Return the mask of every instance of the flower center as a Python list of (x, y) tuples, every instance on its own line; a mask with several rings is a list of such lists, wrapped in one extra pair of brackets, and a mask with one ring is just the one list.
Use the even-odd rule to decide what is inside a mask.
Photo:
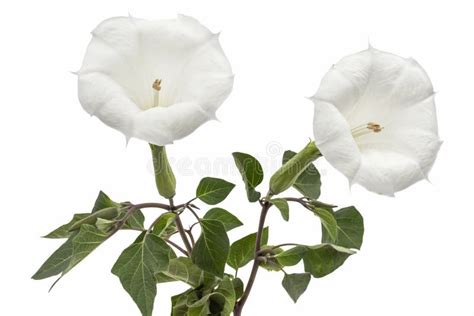
[(154, 96), (153, 107), (158, 107), (159, 105), (159, 93), (161, 89), (161, 85), (162, 81), (161, 79), (156, 79), (153, 84), (152, 87), (154, 91)]
[(354, 138), (357, 138), (362, 136), (367, 135), (373, 132), (374, 133), (380, 133), (384, 128), (379, 124), (371, 122), (368, 122), (370, 123), (360, 125), (350, 130)]

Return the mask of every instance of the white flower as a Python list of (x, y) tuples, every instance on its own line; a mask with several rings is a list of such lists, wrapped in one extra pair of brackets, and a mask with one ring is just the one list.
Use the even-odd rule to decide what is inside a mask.
[(348, 178), (351, 184), (358, 183), (370, 190), (381, 194), (390, 195), (426, 178), (434, 162), (441, 143), (439, 139), (433, 88), (429, 78), (421, 66), (414, 59), (407, 59), (371, 48), (367, 50), (345, 57), (330, 69), (323, 79), (316, 95), (311, 98), (315, 105), (314, 124), (314, 135), (317, 146), (328, 161)]
[(176, 19), (151, 21), (127, 17), (118, 17), (109, 19), (101, 23), (92, 33), (93, 37), (89, 45), (81, 68), (78, 73), (79, 99), (84, 109), (90, 114), (96, 116), (107, 125), (122, 132), (128, 138), (135, 137), (157, 145), (164, 145), (186, 136), (208, 120), (215, 119), (215, 112), (231, 92), (233, 83), (233, 76), (230, 65), (219, 44), (218, 35), (212, 33), (192, 17), (180, 16)]

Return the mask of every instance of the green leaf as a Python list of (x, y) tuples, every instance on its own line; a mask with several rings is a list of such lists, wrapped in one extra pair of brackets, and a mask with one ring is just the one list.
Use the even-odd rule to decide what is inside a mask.
[[(293, 187), (306, 197), (315, 199), (319, 198), (321, 191), (321, 182), (320, 175), (316, 167), (311, 163), (298, 177), (293, 185)], [(283, 156), (283, 165), (297, 154), (294, 151), (286, 150)]]
[[(257, 235), (258, 234), (254, 233), (242, 238), (238, 240), (232, 244), (230, 248), (229, 257), (227, 262), (232, 268), (236, 269), (240, 268), (244, 266), (254, 259), (255, 253), (255, 248)], [(268, 238), (269, 230), (267, 226), (263, 231), (262, 240), (262, 245), (268, 244)]]
[(95, 225), (96, 222), (98, 218), (106, 219), (108, 220), (116, 218), (119, 214), (119, 211), (117, 207), (109, 207), (107, 208), (102, 209), (96, 211), (85, 218), (74, 223), (68, 230), (72, 231), (79, 229), (82, 225)]
[(135, 302), (144, 316), (151, 316), (152, 314), (156, 292), (156, 284), (154, 276), (156, 273), (167, 268), (169, 261), (170, 248), (161, 238), (151, 233), (143, 232), (136, 240), (133, 244), (123, 251), (112, 269), (112, 273), (119, 277), (123, 287), (128, 292)]
[[(334, 212), (334, 216), (337, 222), (338, 228), (338, 233), (336, 241), (334, 243), (340, 246), (347, 248), (360, 249), (363, 241), (364, 229), (364, 224), (362, 215), (359, 213), (355, 207), (351, 206), (352, 207), (343, 208), (338, 211)], [(327, 229), (323, 226), (322, 239), (323, 243), (331, 242), (331, 235)]]
[(239, 278), (234, 278), (232, 281), (234, 289), (235, 295), (236, 300), (240, 299), (243, 294), (244, 290), (244, 286), (243, 281)]
[(226, 275), (219, 283), (217, 286), (215, 284), (210, 287), (202, 287), (195, 289), (190, 289), (178, 295), (172, 297), (172, 316), (204, 316), (213, 315), (228, 316), (232, 313), (236, 299), (233, 281), (230, 276)]
[(34, 280), (39, 280), (51, 277), (59, 274), (67, 268), (71, 259), (73, 250), (73, 246), (72, 241), (77, 232), (74, 232), (72, 236), (55, 251), (44, 263), (39, 269), (32, 277)]
[(224, 313), (224, 309), (226, 305), (226, 299), (223, 294), (218, 292), (214, 292), (204, 296), (196, 302), (190, 305), (186, 316), (200, 316), (217, 315), (221, 315), (226, 316), (231, 314)]
[(92, 225), (85, 224), (81, 226), (80, 230), (72, 233), (69, 239), (58, 249), (51, 255), (35, 274), (32, 278), (37, 280), (46, 278), (60, 274), (64, 275), (80, 262), (108, 238), (108, 235)]
[(161, 215), (156, 223), (153, 228), (153, 233), (157, 235), (158, 236), (165, 238), (169, 237), (172, 233), (176, 231), (176, 227), (175, 220), (176, 215), (173, 213), (165, 213)]
[(281, 265), (286, 266), (293, 266), (297, 264), (302, 260), (305, 255), (308, 249), (304, 246), (297, 246), (295, 247), (290, 249), (282, 252), (276, 255), (275, 256), (275, 257)]
[(198, 301), (189, 306), (186, 316), (205, 316), (212, 315), (210, 311), (209, 302), (210, 296), (205, 296)]
[(220, 221), (208, 219), (202, 219), (200, 223), (202, 232), (201, 235), (197, 241), (193, 250), (192, 255), (193, 262), (202, 269), (216, 276), (221, 277), (223, 276), (225, 267), (229, 252), (229, 241), (224, 226)]
[(110, 232), (115, 226), (116, 225), (116, 221), (112, 220), (102, 219), (103, 218), (98, 218), (95, 224), (95, 227), (99, 230), (104, 233)]
[(355, 253), (355, 252), (349, 249), (342, 247), (330, 244), (323, 244), (315, 246), (307, 247), (307, 251), (304, 257), (304, 262), (305, 272), (309, 272), (313, 277), (320, 278), (325, 276), (331, 273), (341, 266), (349, 256)]
[(260, 263), (260, 267), (261, 267), (271, 272), (276, 271), (281, 271), (283, 267), (281, 265), (277, 260), (277, 259), (270, 257), (265, 257), (265, 259), (261, 262)]
[[(232, 312), (236, 301), (236, 294), (234, 288), (234, 284), (232, 280), (231, 280), (229, 276), (225, 276), (217, 288), (215, 292), (218, 293), (222, 294), (225, 300), (224, 303), (223, 307), (221, 311), (221, 315), (225, 315), (226, 316), (231, 315)], [(213, 311), (213, 307), (211, 305), (211, 311)]]
[(172, 304), (172, 311), (171, 315), (174, 316), (187, 316), (188, 306), (199, 300), (198, 292), (194, 289), (190, 289), (180, 294), (176, 295), (171, 298)]
[(136, 210), (128, 219), (123, 227), (123, 229), (127, 229), (144, 230), (144, 225), (145, 217), (141, 210)]
[(301, 274), (286, 274), (282, 282), (283, 286), (294, 302), (296, 303), (299, 298), (306, 290), (309, 284), (312, 276), (308, 273), (303, 273)]
[(327, 238), (328, 239), (323, 242), (333, 243), (337, 240), (338, 232), (338, 224), (336, 219), (332, 211), (322, 208), (312, 207), (311, 209), (314, 213), (316, 215), (319, 217), (323, 226), (323, 232), (324, 230), (327, 234)]
[(111, 207), (118, 207), (121, 205), (120, 204), (115, 202), (108, 197), (103, 191), (100, 191), (98, 196), (96, 199), (94, 206), (92, 210), (92, 213), (96, 212), (103, 209)]
[(220, 222), (224, 225), (224, 227), (227, 232), (235, 228), (242, 226), (243, 224), (238, 218), (229, 212), (224, 209), (220, 208), (212, 208), (204, 215), (204, 219), (211, 219), (216, 220)]
[(206, 177), (201, 180), (197, 188), (196, 193), (196, 197), (202, 201), (210, 205), (214, 205), (220, 203), (225, 199), (235, 186), (235, 185), (231, 183), (221, 179), (217, 178)]
[(105, 241), (108, 237), (108, 234), (100, 230), (96, 227), (91, 225), (86, 224), (82, 225), (77, 235), (73, 239), (73, 244), (72, 255), (68, 267), (64, 270), (62, 274), (64, 275), (74, 267)]
[(194, 264), (190, 258), (184, 257), (170, 259), (168, 267), (165, 271), (159, 272), (160, 277), (156, 277), (159, 281), (162, 276), (160, 275), (165, 275), (173, 280), (185, 282), (194, 288), (198, 288), (202, 285), (208, 285), (213, 283), (216, 279), (214, 276), (204, 271), (195, 264)]
[[(123, 210), (118, 211), (121, 205), (111, 200), (106, 194), (101, 191), (96, 200), (93, 209), (91, 213), (85, 213), (75, 214), (70, 222), (61, 226), (48, 234), (43, 238), (67, 238), (71, 235), (71, 231), (79, 229), (82, 224), (97, 225), (97, 220), (99, 219), (110, 220), (119, 219), (124, 216), (126, 212)], [(135, 211), (122, 228), (125, 229), (144, 229), (144, 221), (145, 219), (143, 213), (139, 210)], [(105, 229), (104, 225), (106, 221), (101, 221), (100, 225), (100, 229)]]
[(254, 189), (262, 182), (264, 176), (262, 167), (260, 163), (253, 157), (245, 153), (235, 152), (232, 154), (236, 165), (240, 173), (245, 184), (248, 200), (251, 202), (257, 202), (262, 194)]
[(288, 202), (284, 199), (280, 198), (275, 198), (270, 201), (280, 212), (284, 220), (287, 221), (289, 220), (289, 206)]
[(216, 289), (216, 290), (210, 293), (206, 294), (199, 300), (190, 305), (186, 316), (201, 316), (216, 315), (229, 316), (233, 311), (236, 299), (233, 284), (229, 276), (225, 276)]
[(59, 227), (53, 231), (43, 237), (44, 238), (58, 239), (63, 238), (68, 238), (70, 237), (72, 233), (70, 230), (71, 226), (72, 226), (79, 221), (83, 220), (83, 219), (88, 217), (91, 214), (87, 213), (81, 213), (77, 214), (74, 214), (74, 215), (70, 222)]

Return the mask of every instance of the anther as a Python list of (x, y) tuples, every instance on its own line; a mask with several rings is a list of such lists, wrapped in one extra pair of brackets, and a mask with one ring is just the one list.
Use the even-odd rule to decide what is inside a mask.
[(152, 86), (156, 91), (160, 91), (161, 90), (161, 86), (162, 80), (160, 79), (156, 79), (153, 84)]

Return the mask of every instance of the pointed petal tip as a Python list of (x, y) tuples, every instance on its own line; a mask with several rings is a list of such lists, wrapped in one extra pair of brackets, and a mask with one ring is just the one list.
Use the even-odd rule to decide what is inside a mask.
[(307, 97), (305, 97), (306, 99), (312, 101), (313, 103), (314, 104), (317, 98), (316, 95), (318, 94), (314, 94), (314, 95)]
[(208, 113), (208, 117), (210, 121), (216, 121), (220, 123), (222, 123), (222, 121), (218, 118), (216, 113), (215, 112), (213, 113)]
[(430, 179), (428, 174), (427, 174), (425, 175), (424, 176), (424, 180), (426, 181), (431, 185), (433, 185), (432, 181), (430, 180), (432, 179)]
[(76, 71), (70, 71), (71, 74), (77, 76), (79, 76), (80, 72), (80, 70)]
[(355, 183), (348, 179), (348, 183), (347, 183), (349, 192), (352, 196), (353, 191), (353, 187)]
[(129, 10), (128, 13), (128, 18), (130, 22), (130, 23), (135, 24), (136, 24), (136, 19)]
[(129, 143), (132, 137), (124, 134), (125, 138), (125, 148), (128, 148)]

